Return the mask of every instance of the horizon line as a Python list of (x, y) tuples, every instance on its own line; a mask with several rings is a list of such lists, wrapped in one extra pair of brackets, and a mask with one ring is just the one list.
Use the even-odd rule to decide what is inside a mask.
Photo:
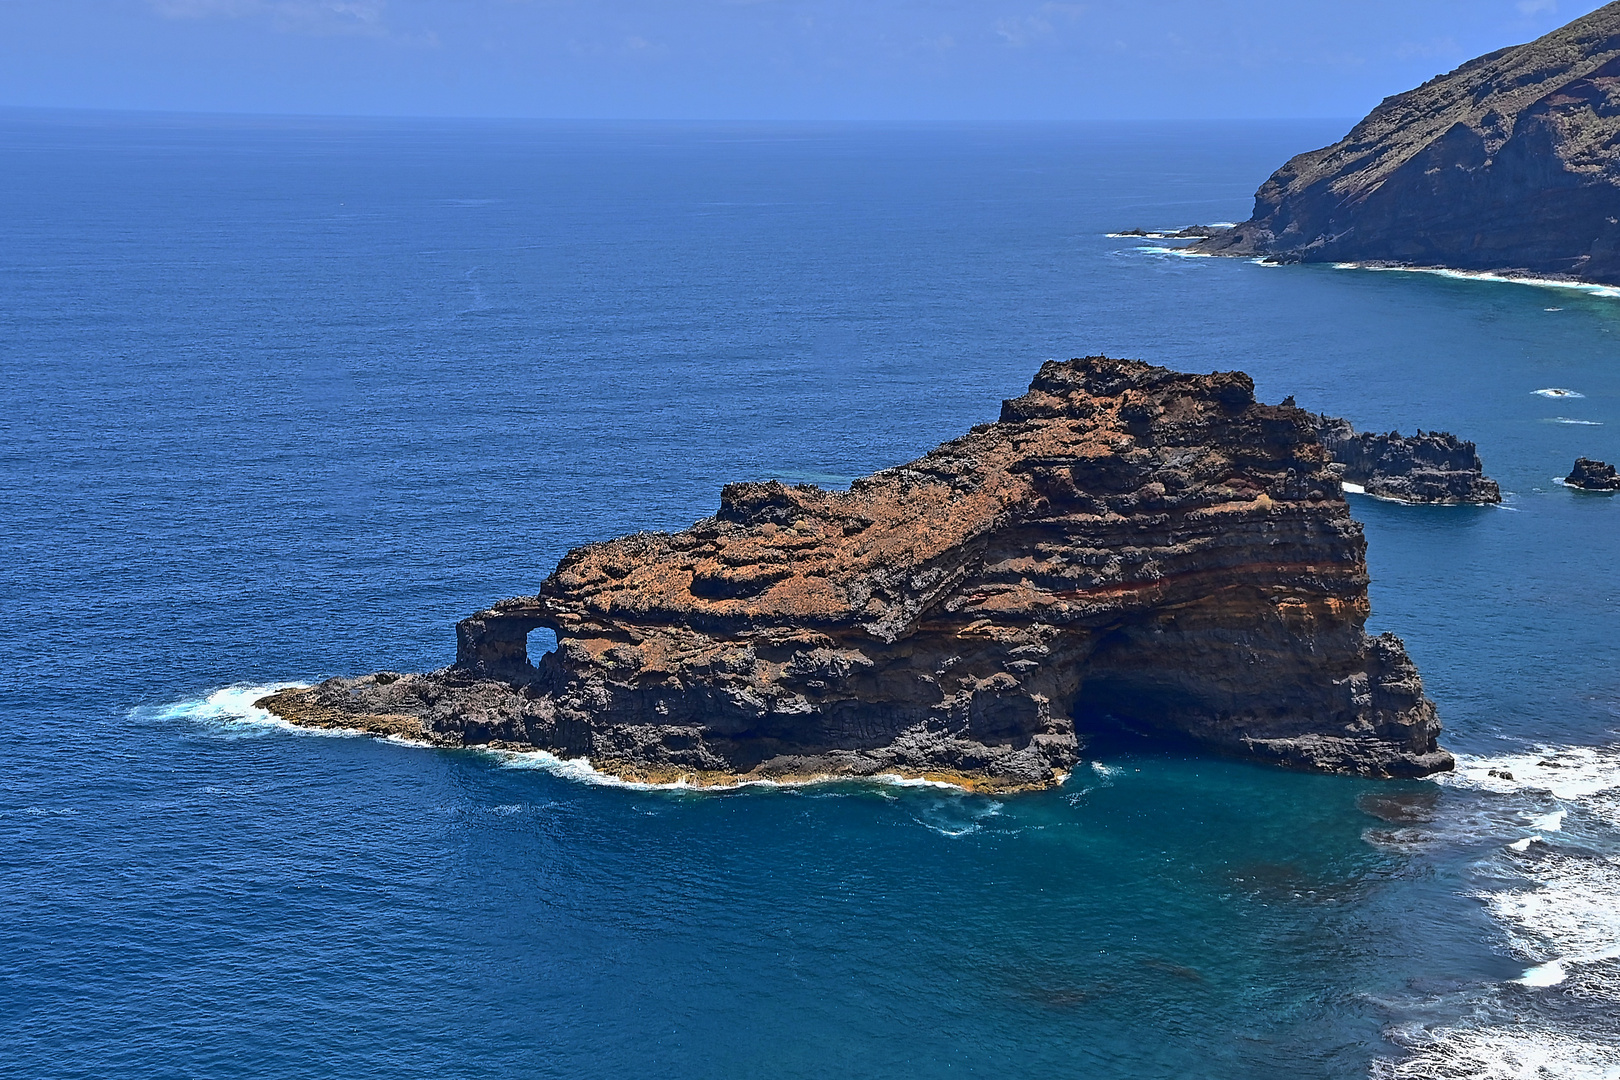
[(271, 111), (267, 110), (195, 109), (66, 105), (0, 104), (0, 113), (99, 115), (160, 118), (236, 119), (333, 121), (345, 120), (589, 124), (655, 124), (847, 127), (1026, 128), (1096, 125), (1240, 123), (1356, 123), (1357, 116), (1211, 116), (1083, 117), (1024, 119), (1001, 118), (875, 117), (815, 117), (793, 116), (765, 117), (574, 115)]

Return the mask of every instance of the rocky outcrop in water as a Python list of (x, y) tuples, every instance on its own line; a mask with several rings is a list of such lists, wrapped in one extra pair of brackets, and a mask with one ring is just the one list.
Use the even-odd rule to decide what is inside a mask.
[(1581, 457), (1577, 459), (1569, 475), (1565, 478), (1564, 483), (1568, 486), (1584, 490), (1599, 491), (1613, 491), (1620, 490), (1620, 479), (1615, 466), (1602, 462)]
[(1358, 433), (1347, 420), (1319, 415), (1313, 418), (1317, 432), (1333, 461), (1342, 467), (1342, 480), (1361, 486), (1368, 494), (1406, 502), (1440, 504), (1475, 503), (1498, 503), (1501, 499), (1498, 483), (1483, 476), (1483, 465), (1472, 442), (1463, 441), (1449, 433), (1419, 431), (1414, 435)]
[(1162, 239), (1203, 239), (1219, 233), (1222, 229), (1212, 226), (1195, 225), (1171, 230), (1147, 230), (1140, 228), (1132, 228), (1112, 235), (1123, 238)]
[[(765, 482), (727, 485), (717, 514), (677, 534), (643, 533), (572, 550), (534, 595), (505, 601), (459, 623), (456, 664), (432, 674), (341, 679), (267, 698), (262, 705), (295, 723), (352, 727), (452, 744), (545, 749), (629, 778), (697, 783), (891, 773), (1006, 788), (1046, 785), (1075, 764), (1088, 731), (1120, 729), (1179, 738), (1217, 751), (1291, 766), (1381, 776), (1416, 776), (1451, 767), (1434, 709), (1399, 639), (1364, 633), (1368, 607), (1364, 543), (1307, 412), (1257, 403), (1245, 374), (1186, 375), (1132, 361), (1093, 358), (1044, 365), (1025, 396), (1005, 402), (1000, 417), (910, 463), (856, 481), (847, 493)], [(555, 650), (531, 658), (527, 636), (542, 627), (556, 634)]]
[(1612, 3), (1538, 40), (1483, 56), (1406, 93), (1387, 98), (1337, 144), (1294, 157), (1258, 189), (1252, 218), (1193, 246), (1204, 253), (1269, 257), (1283, 261), (1351, 261), (1569, 277), (1596, 282), (1620, 283), (1620, 3)]

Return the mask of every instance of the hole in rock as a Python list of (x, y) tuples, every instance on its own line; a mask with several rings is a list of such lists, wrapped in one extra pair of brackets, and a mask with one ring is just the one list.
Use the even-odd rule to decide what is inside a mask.
[(526, 652), (526, 658), (531, 665), (538, 665), (543, 656), (557, 650), (557, 637), (554, 631), (548, 628), (541, 627), (533, 630), (527, 635)]

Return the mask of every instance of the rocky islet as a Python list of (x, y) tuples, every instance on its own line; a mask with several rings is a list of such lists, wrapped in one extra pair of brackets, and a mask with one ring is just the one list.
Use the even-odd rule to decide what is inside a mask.
[(1362, 488), (1367, 494), (1403, 502), (1435, 504), (1491, 504), (1501, 502), (1500, 485), (1483, 475), (1483, 464), (1473, 443), (1446, 432), (1419, 432), (1405, 437), (1394, 431), (1384, 434), (1357, 432), (1348, 420), (1320, 415), (1313, 418), (1320, 438), (1344, 480)]
[(1581, 457), (1576, 460), (1571, 471), (1564, 479), (1565, 486), (1588, 491), (1612, 492), (1620, 489), (1620, 477), (1617, 473), (1616, 467), (1605, 462)]
[[(338, 679), (268, 697), (259, 704), (295, 724), (353, 728), (436, 743), (546, 750), (631, 780), (711, 784), (889, 773), (999, 789), (1047, 786), (1076, 763), (1088, 732), (1121, 730), (1187, 740), (1212, 750), (1295, 767), (1378, 776), (1419, 776), (1451, 767), (1433, 704), (1398, 638), (1369, 635), (1365, 544), (1309, 412), (1259, 403), (1245, 374), (1186, 375), (1139, 362), (1096, 357), (1044, 365), (1024, 396), (1005, 402), (1000, 417), (910, 463), (857, 480), (847, 493), (770, 482), (727, 485), (717, 514), (677, 534), (643, 533), (572, 550), (534, 595), (505, 601), (460, 622), (456, 663), (435, 673)], [(556, 649), (530, 658), (527, 635), (543, 627), (556, 633)]]

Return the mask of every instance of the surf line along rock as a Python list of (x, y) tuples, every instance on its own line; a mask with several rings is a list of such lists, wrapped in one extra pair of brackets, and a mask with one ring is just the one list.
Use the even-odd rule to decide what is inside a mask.
[[(1087, 733), (1115, 728), (1187, 739), (1215, 751), (1301, 768), (1376, 776), (1420, 776), (1453, 766), (1436, 740), (1441, 724), (1399, 639), (1369, 635), (1365, 543), (1306, 411), (1256, 403), (1251, 378), (1239, 372), (1188, 375), (1134, 361), (1093, 357), (1043, 365), (1025, 396), (1004, 402), (1001, 417), (911, 462), (856, 481), (847, 493), (770, 482), (726, 485), (718, 513), (677, 534), (642, 533), (571, 550), (533, 596), (507, 600), (460, 622), (456, 663), (427, 675), (384, 673), (273, 694), (258, 704), (294, 724), (361, 729), (444, 744), (546, 750), (631, 780), (704, 784), (899, 773), (1000, 790), (1050, 785), (1075, 764)], [(526, 637), (540, 627), (556, 632), (556, 649), (531, 659)]]

